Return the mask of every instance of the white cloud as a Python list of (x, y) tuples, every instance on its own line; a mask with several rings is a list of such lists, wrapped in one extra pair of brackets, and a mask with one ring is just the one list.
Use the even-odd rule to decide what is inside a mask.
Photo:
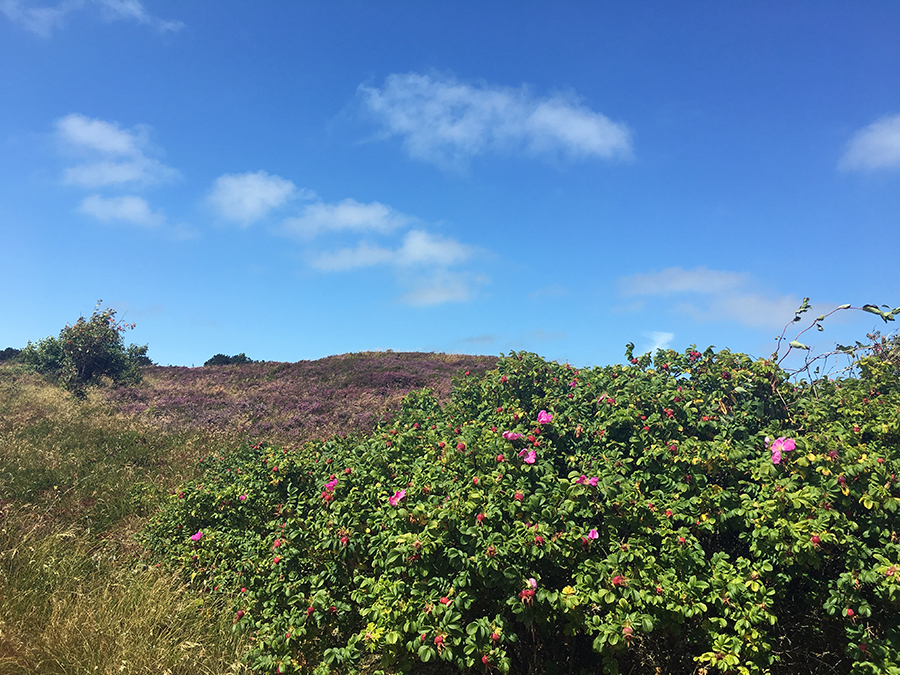
[(99, 7), (103, 16), (109, 21), (122, 20), (132, 20), (151, 27), (160, 32), (178, 31), (185, 26), (182, 21), (165, 21), (148, 14), (139, 0), (91, 0), (87, 3), (83, 0), (63, 0), (52, 6), (35, 6), (25, 0), (0, 0), (0, 12), (11, 21), (20, 25), (27, 30), (41, 37), (49, 38), (54, 30), (63, 26), (65, 18), (73, 12), (89, 6)]
[(674, 338), (674, 333), (659, 331), (648, 331), (641, 334), (650, 341), (650, 346), (639, 353), (654, 353), (660, 349), (667, 349)]
[(560, 95), (544, 98), (535, 97), (524, 87), (517, 89), (495, 86), (465, 84), (451, 77), (438, 77), (410, 73), (388, 75), (383, 88), (361, 85), (358, 90), (367, 108), (383, 124), (386, 136), (401, 136), (407, 151), (412, 157), (444, 166), (459, 166), (470, 157), (488, 152), (524, 152), (534, 154), (557, 154), (571, 158), (597, 157), (606, 159), (631, 158), (632, 149), (629, 129), (584, 106), (572, 97)]
[[(774, 296), (763, 293), (756, 288), (757, 284), (751, 274), (712, 270), (701, 267), (691, 270), (669, 268), (655, 273), (630, 275), (619, 280), (619, 291), (622, 296), (641, 298), (651, 297), (694, 296), (669, 306), (670, 313), (686, 315), (698, 321), (732, 321), (754, 328), (778, 328), (791, 319), (800, 303), (798, 298), (782, 295)], [(640, 309), (643, 303), (635, 303), (630, 308), (631, 312)]]
[(352, 248), (346, 248), (320, 255), (313, 261), (312, 266), (323, 271), (345, 271), (391, 263), (396, 257), (396, 252), (384, 247), (375, 246), (363, 242)]
[(282, 205), (295, 196), (306, 198), (312, 194), (307, 191), (298, 191), (292, 181), (261, 171), (255, 173), (227, 174), (217, 178), (207, 198), (208, 202), (223, 219), (248, 225), (263, 218), (272, 210)]
[(77, 147), (113, 155), (133, 156), (141, 154), (140, 146), (145, 145), (147, 138), (147, 127), (143, 126), (137, 127), (134, 133), (120, 129), (118, 125), (97, 119), (92, 119), (80, 114), (75, 113), (60, 119), (56, 124), (58, 133), (63, 140)]
[(900, 115), (885, 116), (856, 133), (849, 143), (845, 153), (839, 163), (839, 168), (846, 170), (871, 169), (878, 169), (900, 167)]
[(464, 302), (473, 298), (478, 286), (489, 283), (488, 279), (482, 275), (471, 275), (459, 272), (439, 271), (431, 276), (418, 280), (413, 284), (414, 288), (400, 299), (407, 304), (419, 307), (431, 306), (453, 302)]
[(103, 8), (105, 16), (110, 20), (130, 19), (151, 27), (161, 32), (174, 32), (184, 28), (184, 23), (180, 21), (168, 21), (159, 19), (147, 13), (142, 4), (137, 0), (96, 0), (94, 1)]
[(179, 174), (176, 170), (145, 154), (149, 147), (149, 127), (140, 124), (131, 131), (122, 129), (116, 124), (75, 113), (56, 121), (57, 136), (68, 150), (87, 157), (87, 161), (65, 169), (63, 179), (65, 183), (90, 188), (128, 183), (144, 184), (157, 183), (172, 179)]
[(313, 266), (324, 271), (344, 271), (352, 269), (380, 265), (389, 265), (400, 268), (421, 267), (449, 268), (467, 260), (473, 253), (471, 248), (454, 240), (436, 236), (420, 230), (411, 230), (405, 235), (401, 246), (396, 249), (374, 246), (364, 242), (353, 248), (347, 248), (321, 255), (313, 261)]
[(143, 226), (154, 227), (162, 224), (166, 220), (161, 214), (153, 213), (145, 200), (137, 196), (129, 195), (108, 198), (104, 198), (98, 195), (91, 195), (83, 200), (79, 207), (79, 211), (92, 216), (104, 222), (117, 221), (124, 221)]
[(83, 0), (68, 0), (51, 7), (31, 7), (26, 5), (20, 0), (0, 0), (0, 13), (4, 14), (9, 20), (20, 25), (27, 30), (43, 38), (49, 38), (54, 29), (62, 26), (63, 20), (69, 13), (84, 6)]
[(311, 262), (313, 268), (327, 272), (344, 272), (357, 269), (381, 266), (392, 268), (401, 286), (410, 289), (401, 297), (401, 301), (409, 305), (422, 307), (471, 300), (475, 295), (478, 287), (491, 282), (485, 275), (452, 269), (468, 260), (475, 254), (475, 249), (452, 239), (430, 234), (421, 230), (411, 230), (405, 234), (399, 246), (393, 248), (362, 242), (355, 246), (321, 254)]
[(283, 223), (285, 233), (306, 237), (312, 237), (320, 233), (346, 231), (388, 233), (410, 222), (410, 217), (378, 202), (364, 204), (352, 199), (346, 199), (336, 204), (318, 202), (306, 206), (300, 216), (288, 219)]

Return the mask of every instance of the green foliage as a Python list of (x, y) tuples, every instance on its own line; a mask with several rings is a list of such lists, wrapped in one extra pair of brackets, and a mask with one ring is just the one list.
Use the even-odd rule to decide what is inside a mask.
[(229, 356), (222, 354), (216, 354), (202, 365), (206, 366), (231, 365), (238, 365), (242, 364), (253, 363), (253, 360), (248, 358), (244, 353), (241, 353), (233, 356)]
[(141, 366), (151, 363), (146, 356), (147, 346), (125, 345), (122, 335), (126, 330), (133, 329), (136, 325), (115, 321), (116, 310), (110, 309), (101, 310), (99, 301), (90, 318), (79, 317), (74, 325), (66, 325), (61, 331), (58, 338), (48, 337), (34, 344), (30, 342), (21, 352), (20, 358), (38, 372), (58, 382), (78, 396), (84, 396), (86, 387), (98, 384), (103, 377), (108, 377), (118, 384), (130, 384), (140, 382), (142, 374)]
[(895, 370), (873, 356), (861, 360), (862, 378), (794, 384), (774, 363), (730, 352), (692, 349), (634, 357), (629, 348), (628, 365), (580, 370), (514, 352), (483, 378), (463, 378), (443, 409), (427, 391), (410, 394), (395, 419), (366, 438), (333, 438), (289, 450), (257, 443), (205, 461), (203, 477), (178, 489), (147, 531), (146, 543), (160, 560), (185, 569), (203, 591), (233, 595), (235, 630), (252, 639), (251, 666), (258, 672), (354, 673), (380, 665), (384, 672), (412, 672), (420, 662), (437, 663), (454, 672), (571, 673), (663, 672), (794, 673), (831, 669), (835, 672), (900, 674), (900, 527), (900, 385)]
[(10, 347), (0, 350), (0, 362), (9, 361), (14, 361), (18, 360), (21, 350)]

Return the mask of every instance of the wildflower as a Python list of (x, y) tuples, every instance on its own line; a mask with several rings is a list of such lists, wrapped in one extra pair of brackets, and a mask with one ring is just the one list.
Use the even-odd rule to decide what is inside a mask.
[(338, 483), (338, 478), (334, 478), (324, 485), (324, 489), (329, 492), (334, 490)]
[(247, 494), (243, 494), (239, 496), (239, 500), (243, 502), (244, 500), (245, 502), (247, 498)]
[(191, 536), (190, 539), (195, 542), (200, 540), (201, 539), (203, 535), (202, 531), (198, 531), (198, 532)]
[(592, 528), (589, 532), (587, 536), (588, 539), (594, 540), (598, 538), (599, 536), (598, 532), (596, 528)]
[(782, 452), (788, 452), (795, 449), (795, 440), (791, 438), (780, 437), (774, 441), (770, 441), (770, 437), (766, 437), (766, 447), (772, 451), (772, 461), (775, 465), (780, 464), (782, 457)]
[(388, 499), (389, 504), (392, 506), (397, 506), (401, 500), (405, 498), (406, 490), (402, 489), (395, 492), (393, 496)]
[(586, 475), (582, 474), (580, 477), (575, 480), (576, 485), (577, 484), (584, 484), (588, 481)]
[(502, 437), (506, 440), (511, 442), (523, 438), (523, 434), (507, 431), (502, 433)]
[(533, 589), (537, 589), (537, 581), (533, 578), (529, 578), (527, 581), (528, 586)]
[(533, 449), (531, 449), (524, 458), (523, 461), (528, 464), (534, 464), (536, 460), (536, 451)]
[(541, 410), (538, 414), (537, 420), (539, 424), (545, 424), (551, 422), (552, 418), (552, 414), (548, 413), (544, 410)]

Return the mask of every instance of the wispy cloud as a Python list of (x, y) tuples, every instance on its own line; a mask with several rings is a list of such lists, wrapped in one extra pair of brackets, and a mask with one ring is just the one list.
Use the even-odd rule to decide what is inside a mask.
[(25, 29), (41, 37), (46, 38), (50, 37), (54, 29), (61, 27), (65, 18), (70, 12), (79, 9), (84, 5), (83, 0), (68, 0), (49, 7), (33, 7), (20, 0), (0, 0), (0, 12), (11, 21), (21, 26)]
[(406, 304), (420, 307), (437, 305), (449, 302), (464, 302), (474, 298), (479, 288), (489, 283), (489, 278), (483, 274), (458, 269), (476, 254), (476, 249), (450, 238), (433, 235), (423, 230), (415, 229), (407, 232), (397, 247), (377, 245), (367, 242), (361, 242), (355, 246), (319, 254), (310, 264), (313, 268), (326, 272), (347, 272), (358, 269), (380, 266), (392, 269), (400, 286), (409, 289), (400, 298)]
[(86, 161), (64, 169), (63, 179), (65, 183), (88, 188), (127, 184), (150, 184), (170, 180), (179, 174), (176, 170), (147, 155), (150, 148), (149, 139), (150, 128), (144, 125), (138, 125), (131, 131), (120, 128), (118, 124), (91, 118), (75, 113), (56, 121), (56, 134), (66, 149), (84, 157)]
[(139, 196), (128, 195), (109, 198), (105, 198), (98, 195), (91, 195), (82, 201), (78, 210), (83, 213), (94, 217), (103, 222), (122, 221), (147, 227), (155, 227), (165, 223), (165, 217), (158, 213), (154, 213), (147, 202)]
[(64, 0), (51, 5), (38, 6), (26, 0), (0, 0), (0, 13), (7, 17), (10, 21), (43, 38), (49, 38), (55, 29), (62, 28), (68, 15), (76, 11), (93, 7), (99, 8), (101, 17), (108, 21), (129, 20), (146, 25), (160, 32), (173, 32), (184, 28), (184, 22), (163, 20), (149, 14), (138, 0)]
[(491, 152), (560, 156), (571, 159), (593, 158), (628, 159), (632, 154), (631, 135), (628, 128), (581, 104), (575, 97), (558, 94), (548, 97), (536, 97), (525, 86), (519, 89), (482, 84), (468, 84), (451, 77), (409, 73), (388, 75), (383, 88), (361, 85), (358, 90), (366, 108), (383, 126), (385, 136), (400, 136), (407, 151), (412, 157), (446, 167), (460, 167), (471, 157)]
[(300, 216), (287, 219), (283, 224), (283, 233), (308, 238), (330, 232), (340, 232), (344, 231), (389, 233), (411, 222), (412, 218), (378, 202), (360, 203), (353, 199), (346, 199), (338, 203), (317, 202), (306, 206)]
[(414, 287), (400, 298), (404, 303), (414, 306), (421, 307), (438, 305), (453, 302), (465, 302), (474, 298), (479, 287), (489, 283), (489, 279), (484, 275), (446, 270), (437, 270), (407, 285)]
[(352, 248), (346, 248), (322, 254), (313, 261), (313, 267), (325, 271), (346, 271), (352, 269), (382, 265), (390, 265), (403, 268), (416, 266), (449, 267), (462, 263), (472, 255), (472, 249), (454, 240), (433, 235), (421, 230), (410, 230), (404, 237), (402, 245), (395, 249), (377, 246), (364, 242)]
[[(733, 321), (749, 327), (760, 328), (777, 328), (790, 320), (801, 300), (793, 296), (767, 294), (760, 290), (755, 279), (749, 274), (736, 272), (711, 270), (701, 267), (695, 269), (669, 268), (659, 272), (627, 276), (619, 279), (619, 292), (621, 296), (640, 300), (653, 297), (676, 298), (676, 302), (669, 305), (669, 313), (686, 315), (698, 321)], [(642, 302), (632, 305), (633, 310), (640, 309)]]
[(882, 169), (900, 167), (900, 115), (893, 115), (884, 117), (857, 132), (850, 141), (844, 154), (839, 163), (839, 168), (846, 170), (875, 169)]
[(162, 20), (149, 14), (138, 0), (93, 0), (102, 8), (104, 16), (109, 20), (132, 20), (150, 27), (160, 32), (175, 32), (184, 28), (185, 24), (181, 21)]
[(640, 353), (654, 353), (660, 349), (667, 349), (674, 338), (674, 333), (661, 331), (647, 331), (642, 333), (642, 336), (649, 341), (649, 346), (642, 350)]
[(239, 223), (246, 226), (265, 217), (274, 209), (279, 207), (295, 196), (302, 198), (313, 198), (315, 194), (307, 190), (298, 190), (292, 181), (260, 170), (254, 173), (228, 174), (218, 177), (207, 197), (207, 201), (221, 218), (226, 220)]

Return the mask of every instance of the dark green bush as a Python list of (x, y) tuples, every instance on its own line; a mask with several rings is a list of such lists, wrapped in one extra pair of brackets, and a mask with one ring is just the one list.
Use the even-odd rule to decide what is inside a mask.
[(217, 354), (205, 362), (203, 366), (234, 365), (238, 365), (242, 364), (253, 363), (253, 360), (250, 359), (243, 353), (232, 356), (228, 356), (224, 354)]
[(21, 350), (10, 347), (0, 350), (0, 362), (11, 361), (18, 360)]
[(22, 361), (40, 373), (57, 382), (79, 396), (83, 396), (87, 387), (98, 384), (104, 377), (108, 377), (118, 384), (129, 384), (139, 382), (142, 376), (141, 367), (150, 361), (146, 356), (147, 346), (130, 345), (126, 347), (122, 336), (126, 330), (133, 329), (136, 325), (115, 321), (116, 310), (110, 309), (101, 310), (99, 302), (89, 319), (80, 316), (74, 325), (66, 325), (61, 331), (58, 338), (48, 337), (35, 343), (29, 342), (19, 355)]
[(900, 386), (896, 372), (874, 356), (860, 361), (862, 377), (794, 384), (773, 362), (727, 352), (689, 350), (628, 358), (629, 365), (577, 370), (524, 353), (510, 354), (487, 376), (462, 379), (443, 410), (427, 391), (408, 395), (397, 417), (366, 438), (331, 438), (295, 450), (257, 445), (208, 459), (202, 479), (179, 490), (151, 525), (146, 542), (160, 560), (183, 567), (206, 592), (234, 594), (235, 628), (253, 639), (252, 666), (260, 673), (415, 672), (422, 662), (436, 663), (449, 672), (554, 673), (838, 673), (899, 675), (900, 667)]

